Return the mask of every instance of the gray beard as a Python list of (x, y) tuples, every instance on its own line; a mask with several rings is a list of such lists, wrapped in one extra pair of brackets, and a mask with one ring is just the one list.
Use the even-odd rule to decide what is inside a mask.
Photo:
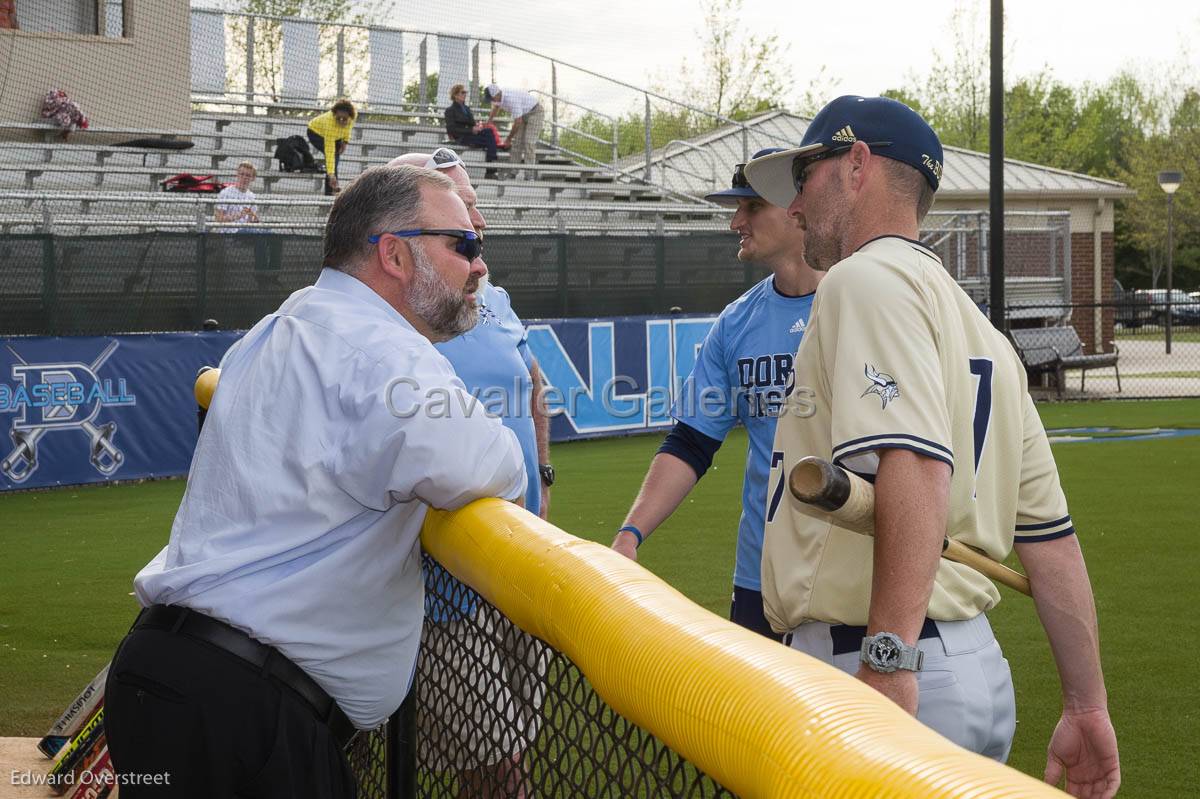
[(438, 275), (432, 262), (425, 253), (421, 244), (412, 247), (414, 262), (414, 280), (409, 293), (408, 304), (412, 311), (423, 320), (430, 329), (432, 338), (435, 342), (446, 341), (470, 331), (477, 323), (479, 316), (478, 306), (467, 301), (462, 289), (455, 290), (446, 285), (445, 281)]

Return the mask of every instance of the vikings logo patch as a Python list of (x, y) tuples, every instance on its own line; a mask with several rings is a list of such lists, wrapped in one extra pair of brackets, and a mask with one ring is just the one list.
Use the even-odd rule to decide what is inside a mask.
[(869, 394), (879, 395), (882, 404), (880, 409), (886, 409), (889, 402), (900, 397), (898, 385), (892, 376), (878, 371), (872, 365), (864, 364), (864, 372), (870, 384), (860, 397), (865, 397)]

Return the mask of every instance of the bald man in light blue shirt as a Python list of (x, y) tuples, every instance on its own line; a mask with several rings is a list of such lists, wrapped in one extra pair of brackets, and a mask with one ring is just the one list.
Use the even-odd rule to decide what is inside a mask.
[[(524, 324), (514, 310), (509, 295), (503, 288), (486, 281), (480, 285), (479, 300), (480, 316), (478, 325), (461, 336), (435, 345), (449, 361), (470, 392), (483, 402), (489, 412), (500, 417), (505, 425), (516, 434), (521, 444), (528, 480), (525, 508), (542, 518), (548, 518), (550, 491), (555, 476), (549, 457), (549, 420), (539, 396), (543, 387), (540, 369), (529, 348)], [(466, 205), (475, 231), (482, 236), (487, 224), (477, 207), (477, 197), (464, 163), (456, 153), (448, 148), (439, 148), (430, 154), (410, 153), (395, 159), (390, 164), (437, 168), (454, 181), (460, 198)]]

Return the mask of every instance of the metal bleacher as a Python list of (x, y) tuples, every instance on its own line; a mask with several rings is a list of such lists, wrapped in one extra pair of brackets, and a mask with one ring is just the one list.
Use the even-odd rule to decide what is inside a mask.
[[(195, 110), (187, 136), (193, 147), (183, 150), (117, 146), (111, 143), (92, 143), (88, 130), (77, 132), (70, 141), (0, 142), (0, 233), (39, 233), (49, 229), (85, 233), (212, 228), (214, 196), (162, 194), (161, 182), (176, 174), (212, 175), (231, 183), (238, 162), (253, 162), (259, 174), (253, 187), (262, 207), (263, 228), (318, 233), (332, 199), (322, 196), (322, 175), (281, 172), (272, 155), (278, 138), (303, 134), (315, 108), (263, 104), (254, 114)], [(340, 160), (339, 175), (345, 183), (367, 168), (410, 152), (428, 152), (440, 146), (451, 146), (463, 157), (493, 231), (530, 232), (678, 232), (723, 229), (728, 222), (724, 210), (685, 196), (667, 194), (659, 187), (608, 167), (575, 162), (545, 141), (539, 144), (535, 165), (510, 165), (506, 151), (495, 164), (486, 164), (483, 151), (447, 142), (444, 128), (432, 124), (435, 109), (412, 109), (403, 121), (378, 121), (363, 113)], [(164, 131), (121, 130), (128, 138), (162, 137)], [(484, 177), (489, 166), (499, 169), (502, 179)], [(519, 168), (528, 179), (520, 180), (509, 174)]]

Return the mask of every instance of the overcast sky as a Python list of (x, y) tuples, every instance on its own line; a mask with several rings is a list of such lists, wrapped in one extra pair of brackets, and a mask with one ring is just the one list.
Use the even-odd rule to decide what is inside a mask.
[[(698, 0), (601, 0), (592, 3), (567, 0), (511, 0), (501, 3), (472, 0), (397, 0), (397, 25), (500, 38), (637, 85), (672, 74), (684, 57), (698, 62), (697, 32), (702, 26)], [(908, 73), (926, 74), (937, 51), (949, 57), (953, 41), (948, 22), (955, 0), (860, 0), (844, 3), (817, 3), (805, 0), (744, 0), (745, 28), (757, 34), (775, 33), (790, 47), (788, 59), (797, 85), (806, 84), (823, 66), (840, 93), (874, 94), (902, 84)], [(1153, 70), (1165, 65), (1200, 62), (1200, 3), (1175, 0), (1139, 0), (1135, 4), (1099, 3), (1094, 0), (1006, 0), (1009, 75), (1027, 74), (1048, 66), (1057, 78), (1073, 84), (1101, 81), (1127, 65)], [(507, 75), (496, 76), (501, 83), (545, 83), (540, 74), (514, 64)], [(990, 4), (987, 0), (968, 0), (958, 4), (976, 10), (981, 32), (986, 34)]]

